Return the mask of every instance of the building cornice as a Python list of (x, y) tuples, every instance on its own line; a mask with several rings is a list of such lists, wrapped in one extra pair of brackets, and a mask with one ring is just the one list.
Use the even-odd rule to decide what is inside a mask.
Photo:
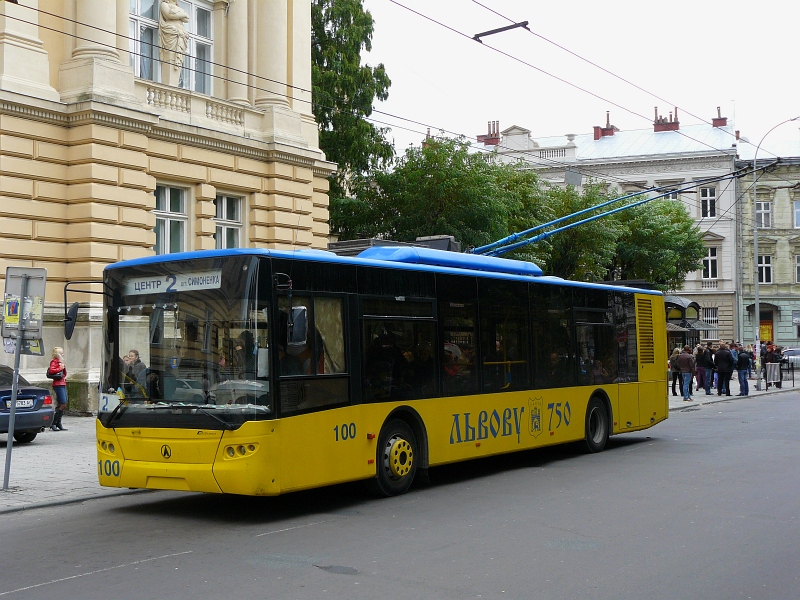
[(267, 162), (277, 162), (315, 169), (322, 176), (326, 177), (336, 170), (336, 165), (324, 159), (322, 151), (236, 136), (229, 133), (171, 122), (151, 113), (94, 101), (87, 101), (67, 105), (33, 98), (4, 91), (0, 93), (0, 113), (67, 128), (95, 124), (142, 134), (150, 138), (197, 147)]

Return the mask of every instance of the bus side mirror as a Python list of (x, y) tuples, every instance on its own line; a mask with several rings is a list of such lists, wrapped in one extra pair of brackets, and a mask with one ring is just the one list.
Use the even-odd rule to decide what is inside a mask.
[(80, 303), (76, 302), (71, 305), (65, 316), (64, 328), (64, 332), (66, 340), (70, 340), (73, 334), (74, 330), (77, 320), (77, 316), (79, 309), (79, 304)]

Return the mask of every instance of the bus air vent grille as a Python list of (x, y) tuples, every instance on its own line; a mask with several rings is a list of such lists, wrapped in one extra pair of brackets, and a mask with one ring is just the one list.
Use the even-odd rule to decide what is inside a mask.
[(654, 328), (653, 324), (652, 301), (648, 299), (639, 299), (637, 302), (637, 323), (640, 351), (640, 361), (644, 364), (654, 364), (655, 360)]

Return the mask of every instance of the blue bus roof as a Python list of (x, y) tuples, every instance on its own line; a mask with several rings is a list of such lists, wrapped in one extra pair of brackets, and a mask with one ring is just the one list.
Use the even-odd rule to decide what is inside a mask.
[(660, 291), (599, 283), (574, 281), (543, 275), (542, 270), (533, 263), (522, 261), (424, 248), (408, 247), (381, 246), (367, 249), (355, 257), (344, 257), (328, 251), (307, 249), (293, 251), (246, 248), (195, 251), (160, 255), (122, 261), (106, 266), (104, 270), (109, 270), (182, 261), (240, 256), (259, 256), (357, 266), (367, 266), (461, 275), (466, 275), (522, 281), (534, 281), (545, 284), (557, 284), (583, 288), (600, 289), (634, 292), (653, 295), (663, 295)]

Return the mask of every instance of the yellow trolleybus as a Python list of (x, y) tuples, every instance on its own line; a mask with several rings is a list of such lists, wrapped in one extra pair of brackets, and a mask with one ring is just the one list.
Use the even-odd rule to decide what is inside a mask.
[(366, 480), (380, 495), (395, 495), (407, 491), (416, 474), (432, 466), (584, 439), (589, 452), (602, 451), (610, 435), (648, 428), (668, 417), (664, 300), (660, 292), (549, 278), (533, 263), (409, 247), (374, 247), (351, 259), (323, 251), (223, 250), (164, 255), (117, 263), (105, 269), (102, 391), (96, 427), (99, 482), (105, 486), (259, 495), (272, 495), (353, 480)]

